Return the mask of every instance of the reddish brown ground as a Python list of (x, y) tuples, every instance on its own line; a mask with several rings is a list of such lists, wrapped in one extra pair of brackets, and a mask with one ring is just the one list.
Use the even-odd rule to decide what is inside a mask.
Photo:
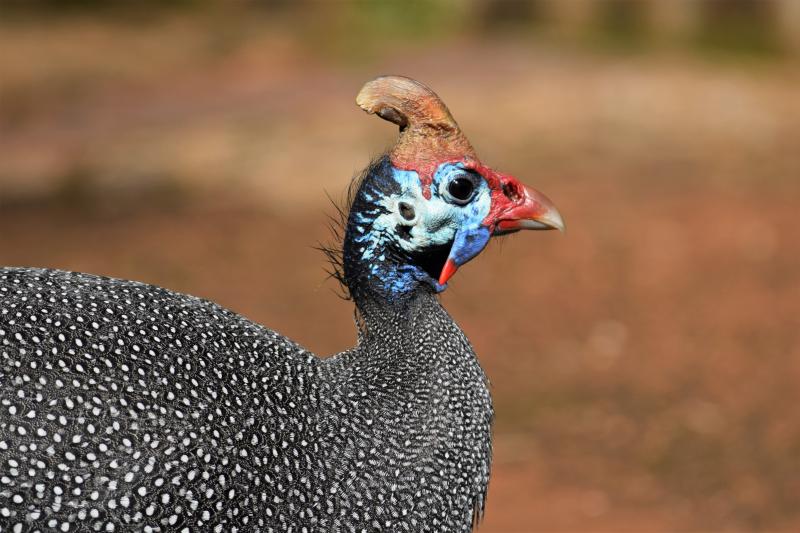
[[(800, 77), (785, 64), (753, 66), (748, 70), (668, 58), (619, 60), (541, 49), (529, 43), (451, 43), (391, 52), (355, 65), (320, 59), (279, 32), (251, 35), (210, 61), (194, 28), (176, 23), (147, 30), (89, 25), (49, 29), (73, 48), (62, 49), (25, 27), (4, 35), (20, 52), (0, 59), (5, 77), (0, 111), (0, 264), (48, 266), (135, 279), (210, 298), (328, 355), (354, 342), (350, 304), (336, 298), (333, 281), (325, 281), (323, 256), (312, 247), (327, 238), (325, 188), (338, 198), (351, 174), (391, 139), (391, 129), (357, 110), (351, 102), (361, 82), (378, 72), (402, 72), (424, 79), (440, 91), (486, 161), (545, 191), (558, 205), (568, 224), (567, 234), (532, 233), (505, 239), (458, 273), (443, 301), (473, 342), (492, 383), (497, 412), (495, 462), (483, 532), (581, 531), (800, 530), (800, 193)], [(149, 47), (164, 33), (181, 44), (159, 55)]]

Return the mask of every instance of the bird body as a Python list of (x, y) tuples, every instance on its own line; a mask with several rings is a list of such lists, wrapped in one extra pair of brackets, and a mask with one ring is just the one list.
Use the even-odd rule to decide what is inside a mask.
[(405, 77), (385, 77), (368, 82), (357, 100), (364, 109), (401, 125), (401, 139), (393, 150), (370, 165), (356, 184), (344, 225), (344, 240), (336, 257), (336, 273), (355, 302), (359, 343), (352, 349), (323, 360), (275, 332), (208, 301), (140, 283), (56, 270), (0, 267), (0, 531), (66, 531), (469, 532), (483, 513), (490, 470), (492, 405), (486, 378), (467, 338), (437, 300), (456, 270), (483, 250), (490, 237), (520, 230), (564, 226), (546, 197), (481, 164), (445, 106), (430, 89)]
[(402, 315), (375, 310), (357, 348), (323, 360), (274, 332), (207, 301), (139, 283), (52, 270), (0, 269), (0, 464), (0, 525), (46, 530), (192, 530), (333, 531), (463, 531), (482, 505), (489, 471), (491, 405), (485, 378), (465, 337), (432, 295), (420, 295)]

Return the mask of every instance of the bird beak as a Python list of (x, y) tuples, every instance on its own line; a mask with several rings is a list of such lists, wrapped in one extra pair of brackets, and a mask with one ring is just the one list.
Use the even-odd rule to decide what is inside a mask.
[(449, 279), (455, 274), (459, 267), (479, 254), (489, 241), (490, 237), (512, 233), (523, 229), (540, 230), (558, 229), (563, 232), (565, 227), (562, 217), (550, 199), (540, 192), (523, 185), (513, 177), (496, 175), (492, 188), (492, 203), (489, 213), (478, 227), (460, 229), (457, 233), (451, 251), (437, 281), (442, 291)]
[(563, 219), (551, 200), (542, 193), (534, 189), (524, 186), (512, 178), (503, 184), (503, 188), (505, 199), (501, 199), (494, 214), (493, 235), (501, 235), (525, 229), (534, 230), (545, 230), (556, 229), (564, 233), (565, 227)]

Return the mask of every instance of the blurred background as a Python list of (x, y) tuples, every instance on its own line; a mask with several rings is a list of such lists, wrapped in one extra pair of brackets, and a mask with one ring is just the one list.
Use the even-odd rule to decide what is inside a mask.
[(557, 203), (569, 226), (566, 235), (539, 232), (502, 240), (457, 275), (443, 301), (471, 339), (491, 380), (497, 413), (494, 469), (483, 532), (584, 531), (800, 531), (800, 178), (800, 0), (605, 0), (345, 2), (148, 2), (3, 0), (0, 4), (0, 264), (55, 267), (139, 280), (213, 299), (326, 355), (355, 343), (351, 303), (340, 300), (316, 244), (330, 240), (326, 218), (356, 172), (395, 139), (395, 127), (360, 112), (353, 100), (363, 82), (383, 73), (405, 74), (428, 83), (443, 97), (485, 162), (545, 192)]

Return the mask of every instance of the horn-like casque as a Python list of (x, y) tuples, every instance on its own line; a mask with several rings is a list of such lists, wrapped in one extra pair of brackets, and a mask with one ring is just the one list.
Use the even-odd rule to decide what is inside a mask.
[(389, 154), (393, 164), (398, 168), (419, 171), (423, 174), (429, 174), (440, 162), (468, 158), (477, 159), (475, 152), (442, 100), (431, 89), (419, 82), (409, 78), (400, 76), (382, 76), (366, 83), (357, 96), (356, 103), (368, 113), (373, 113), (386, 120), (397, 124), (400, 128), (400, 137)]

